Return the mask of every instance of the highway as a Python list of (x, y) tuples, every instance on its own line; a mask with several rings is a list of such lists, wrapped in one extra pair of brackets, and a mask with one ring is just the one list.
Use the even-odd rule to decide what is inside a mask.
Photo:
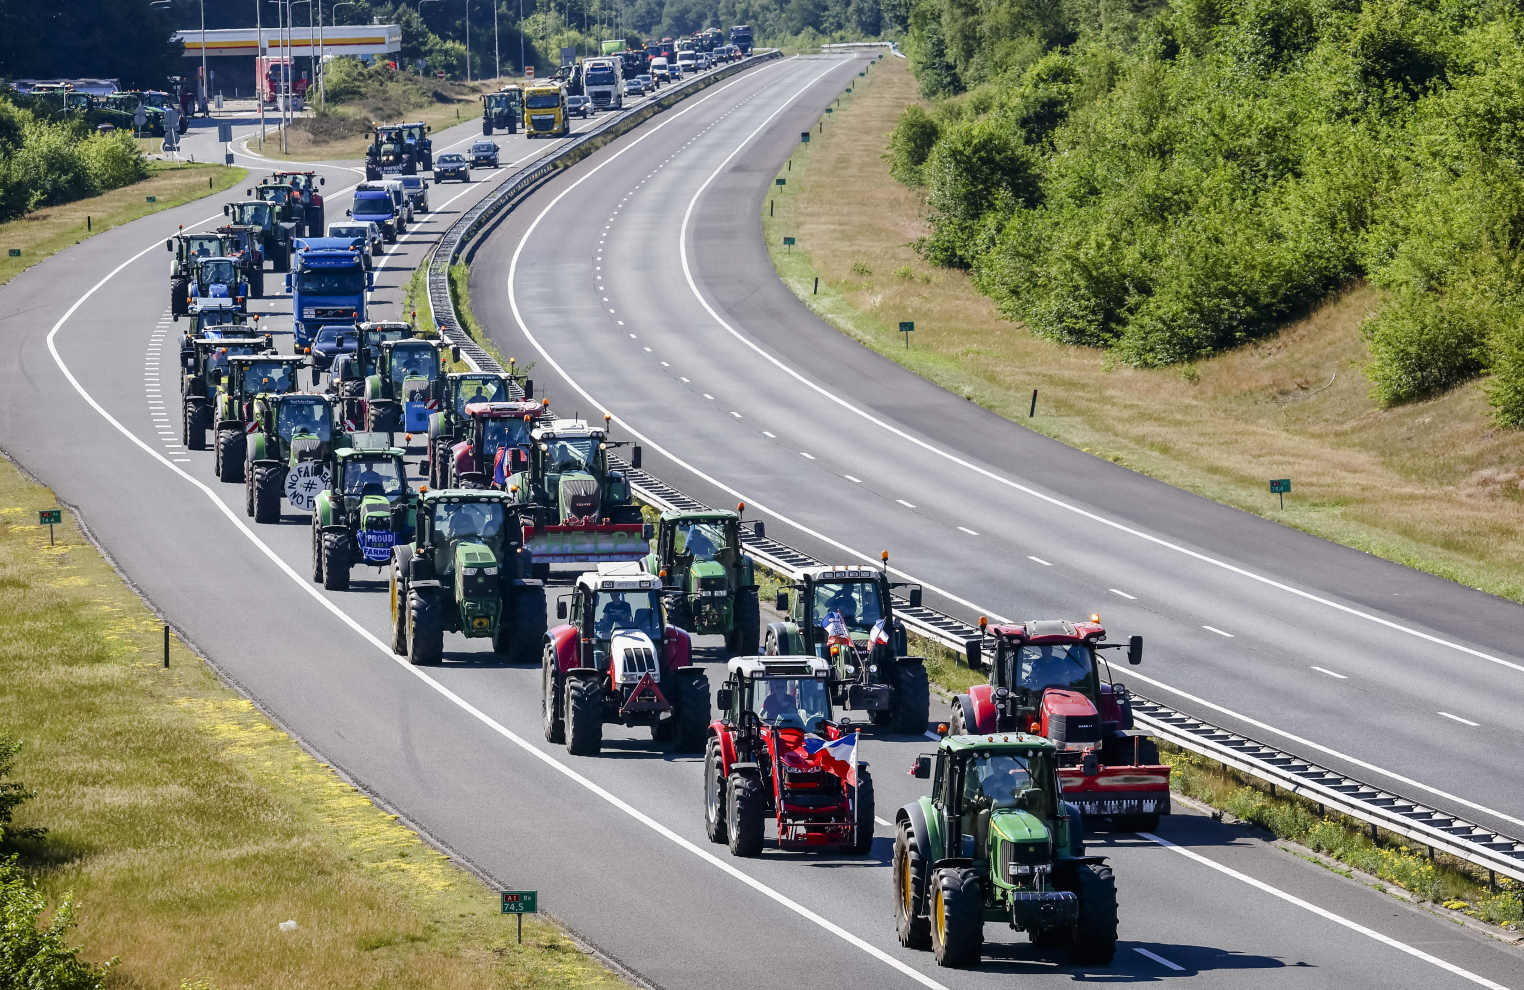
[[(1119, 874), (1123, 938), (1115, 965), (1085, 974), (994, 924), (982, 969), (946, 972), (893, 938), (886, 827), (867, 858), (778, 853), (738, 861), (703, 837), (700, 759), (670, 754), (638, 734), (611, 729), (601, 758), (573, 758), (541, 739), (537, 668), (505, 667), (453, 636), (446, 665), (415, 670), (389, 653), (382, 575), (330, 594), (310, 583), (307, 519), (289, 511), (279, 526), (256, 526), (243, 515), (242, 488), (215, 482), (209, 453), (179, 448), (174, 324), (168, 320), (163, 240), (178, 225), (221, 223), (223, 195), (149, 217), (78, 244), (1, 288), (0, 323), (15, 357), (1, 368), (0, 447), (69, 504), (131, 582), (220, 671), (323, 759), (450, 852), (506, 886), (540, 889), (542, 905), (581, 937), (655, 987), (995, 987), (1024, 982), (1191, 980), (1203, 986), (1524, 986), (1520, 951), (1364, 887), (1197, 814), (1176, 814), (1157, 837), (1093, 836)], [(948, 608), (1023, 616), (1076, 615), (1095, 606), (1094, 578), (1136, 597), (1101, 608), (1112, 629), (1149, 637), (1145, 675), (1358, 754), (1356, 730), (1376, 731), (1381, 759), (1423, 774), (1459, 735), (1406, 721), (1378, 730), (1378, 706), (1410, 689), (1361, 671), (1377, 657), (1407, 665), (1411, 636), (1364, 620), (1359, 637), (1314, 604), (1031, 497), (900, 438), (847, 407), (1061, 501), (1212, 557), (1330, 596), (1344, 571), (1297, 570), (1278, 540), (1304, 539), (1234, 513), (1238, 541), (1215, 542), (1217, 508), (1057, 446), (956, 402), (824, 329), (774, 282), (755, 231), (758, 202), (794, 138), (856, 71), (854, 60), (795, 59), (757, 68), (684, 101), (545, 185), (509, 215), (474, 257), (473, 303), (506, 354), (544, 363), (534, 374), (562, 413), (608, 408), (645, 440), (647, 468), (718, 505), (742, 492), (768, 509), (774, 534), (823, 556), (891, 549), (895, 564), (943, 592)], [(429, 190), (434, 210), (378, 267), (376, 314), (392, 315), (429, 242), (497, 178)], [(1494, 681), (1487, 698), (1452, 688), (1454, 714), (1479, 714), (1477, 760), (1504, 768), (1510, 728), (1491, 714), (1515, 672), (1435, 650), (1431, 672), (1460, 686)], [(868, 739), (882, 819), (924, 790), (904, 769), (932, 744), (916, 736)], [(1321, 633), (1335, 642), (1300, 657), (1347, 674), (1372, 716), (1298, 686), (1287, 654)], [(1505, 787), (1480, 788), (1478, 765), (1423, 778), (1518, 813)], [(355, 163), (325, 164), (330, 218), (340, 215)], [(1367, 610), (1378, 589), (1349, 556), (1355, 587), (1337, 600)], [(545, 151), (551, 143), (498, 136), (505, 162)], [(1233, 640), (1183, 639), (1188, 617), (1235, 634)], [(435, 135), (436, 154), (479, 133), (474, 121)], [(289, 325), (289, 301), (278, 295), (260, 306), (277, 328)], [(701, 640), (712, 686), (720, 685), (718, 641)], [(1253, 539), (1266, 545), (1261, 559), (1232, 552)], [(1380, 611), (1411, 625), (1426, 612)], [(954, 543), (957, 524), (984, 534)], [(804, 383), (763, 356), (797, 367)]]

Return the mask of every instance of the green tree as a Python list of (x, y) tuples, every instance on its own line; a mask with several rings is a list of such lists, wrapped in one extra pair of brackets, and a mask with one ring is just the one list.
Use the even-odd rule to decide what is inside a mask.
[(67, 934), (76, 924), (76, 909), (71, 896), (66, 895), (46, 925), (38, 926), (48, 902), (34, 884), (16, 865), (14, 858), (0, 861), (0, 987), (32, 990), (99, 990), (116, 959), (102, 966), (95, 966), (79, 958), (80, 947), (68, 947)]

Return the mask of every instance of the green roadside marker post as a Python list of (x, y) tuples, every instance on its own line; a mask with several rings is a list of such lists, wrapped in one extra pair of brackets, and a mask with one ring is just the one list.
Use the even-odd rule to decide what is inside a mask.
[(53, 525), (61, 524), (61, 509), (50, 509), (48, 510), (39, 510), (39, 525), (47, 524), (49, 528), (50, 542), (50, 546), (55, 546)]
[(156, 203), (158, 197), (150, 195), (145, 198), (148, 203)]
[(786, 236), (782, 238), (784, 246), (792, 248), (796, 242), (794, 237), (790, 236)]
[(522, 919), (524, 914), (537, 914), (537, 891), (500, 891), (501, 913), (506, 914), (513, 914), (517, 916), (518, 944), (522, 945)]
[(1274, 479), (1269, 482), (1269, 489), (1271, 493), (1279, 494), (1280, 502), (1280, 508), (1284, 510), (1284, 494), (1291, 491), (1291, 483), (1290, 479)]
[(8, 257), (21, 257), (22, 253), (21, 249), (11, 248), (8, 252)]
[(910, 333), (914, 331), (915, 327), (913, 321), (901, 321), (899, 324), (899, 331), (905, 335), (905, 347), (908, 351)]

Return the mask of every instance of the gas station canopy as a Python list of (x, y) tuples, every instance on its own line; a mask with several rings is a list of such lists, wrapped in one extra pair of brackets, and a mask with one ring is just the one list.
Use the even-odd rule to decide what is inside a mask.
[[(199, 59), (204, 53), (207, 57), (273, 55), (313, 56), (318, 54), (318, 28), (306, 26), (296, 26), (289, 29), (289, 39), (282, 37), (287, 33), (272, 27), (182, 31), (175, 34), (173, 39), (184, 43), (184, 56)], [(321, 31), (322, 56), (351, 55), (381, 55), (400, 51), (402, 42), (400, 25), (324, 26)]]

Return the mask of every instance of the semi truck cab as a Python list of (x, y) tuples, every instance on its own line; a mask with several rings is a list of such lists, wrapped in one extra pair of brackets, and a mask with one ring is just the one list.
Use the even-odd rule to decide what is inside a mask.
[(288, 291), (292, 293), (295, 345), (300, 351), (309, 349), (320, 328), (329, 324), (353, 325), (366, 319), (366, 294), (373, 284), (373, 275), (365, 266), (364, 254), (348, 238), (314, 238), (297, 241), (292, 270), (286, 277)]
[(561, 86), (551, 83), (543, 83), (525, 89), (525, 113), (526, 135), (532, 137), (565, 137), (569, 132), (565, 93)]

